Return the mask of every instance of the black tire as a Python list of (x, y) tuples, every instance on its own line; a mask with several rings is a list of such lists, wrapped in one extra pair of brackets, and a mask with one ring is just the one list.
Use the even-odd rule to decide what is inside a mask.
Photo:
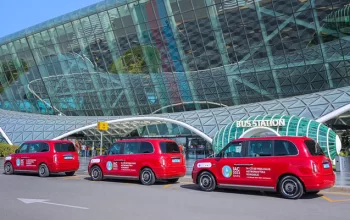
[(316, 191), (308, 191), (307, 194), (311, 195), (315, 195), (319, 193), (321, 191), (318, 190)]
[(75, 171), (71, 171), (73, 172), (66, 172), (64, 173), (68, 176), (73, 176), (75, 173)]
[(46, 164), (41, 164), (39, 167), (38, 172), (40, 177), (49, 177), (50, 173), (48, 168)]
[(216, 182), (215, 178), (212, 173), (205, 171), (201, 173), (200, 174), (198, 177), (198, 181), (197, 183), (202, 191), (211, 192), (209, 191), (214, 191), (216, 188)]
[(178, 182), (179, 178), (175, 178), (173, 179), (168, 179), (167, 182), (170, 183), (174, 183)]
[(103, 178), (103, 174), (101, 168), (98, 166), (93, 166), (91, 169), (91, 174), (90, 174), (92, 181), (101, 181)]
[(293, 176), (284, 176), (279, 182), (279, 186), (278, 184), (279, 191), (282, 196), (287, 199), (298, 199), (302, 197), (304, 193), (304, 190), (303, 185), (297, 177)]
[(140, 175), (140, 180), (143, 185), (153, 185), (155, 183), (156, 179), (154, 172), (149, 168), (145, 168), (141, 170)]
[(4, 167), (4, 171), (6, 175), (12, 175), (14, 172), (12, 164), (10, 162), (6, 162), (8, 163), (5, 163)]

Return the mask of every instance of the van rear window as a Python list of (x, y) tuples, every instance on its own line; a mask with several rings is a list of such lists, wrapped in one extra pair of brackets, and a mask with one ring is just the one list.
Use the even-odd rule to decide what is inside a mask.
[(316, 142), (312, 140), (305, 140), (304, 142), (306, 145), (311, 155), (315, 156), (320, 155), (324, 155), (324, 154), (319, 144)]
[(55, 151), (58, 152), (74, 152), (76, 151), (74, 145), (71, 143), (57, 143), (53, 146), (55, 146)]
[(160, 146), (162, 153), (180, 153), (180, 150), (178, 145), (174, 142), (160, 142)]

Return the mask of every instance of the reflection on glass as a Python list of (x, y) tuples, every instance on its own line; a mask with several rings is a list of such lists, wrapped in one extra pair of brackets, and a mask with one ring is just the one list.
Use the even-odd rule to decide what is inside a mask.
[(108, 0), (65, 15), (0, 39), (0, 108), (9, 110), (47, 114), (86, 115), (133, 115), (189, 111), (263, 101), (348, 86), (347, 62), (350, 58), (350, 25), (349, 20), (350, 7), (347, 0), (316, 0), (296, 1), (282, 0), (278, 1), (228, 0), (146, 0), (135, 2)]

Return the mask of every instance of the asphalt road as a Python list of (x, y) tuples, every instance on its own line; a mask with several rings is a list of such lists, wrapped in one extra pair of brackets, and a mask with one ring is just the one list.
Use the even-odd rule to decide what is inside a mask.
[[(220, 190), (208, 193), (199, 191), (197, 187), (189, 182), (182, 182), (175, 184), (158, 183), (152, 186), (143, 186), (135, 182), (128, 182), (116, 180), (109, 181), (93, 182), (86, 175), (79, 175), (71, 177), (59, 176), (40, 178), (35, 175), (15, 175), (7, 176), (0, 173), (0, 219), (5, 220), (60, 220), (64, 219), (89, 220), (120, 219), (124, 220), (147, 219), (177, 220), (181, 219), (202, 220), (237, 219), (262, 220), (266, 219), (273, 220), (315, 219), (319, 220), (326, 219), (350, 219), (350, 194), (340, 194), (327, 192), (316, 196), (308, 196), (298, 200), (286, 200), (273, 193), (264, 194), (259, 192), (254, 192), (230, 190)], [(30, 203), (33, 200), (22, 200), (29, 203), (28, 205), (17, 198), (28, 199), (44, 199), (39, 203)]]

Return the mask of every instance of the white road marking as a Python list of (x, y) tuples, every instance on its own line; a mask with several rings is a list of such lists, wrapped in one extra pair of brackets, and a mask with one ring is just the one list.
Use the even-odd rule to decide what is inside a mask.
[(50, 200), (40, 199), (30, 199), (20, 198), (16, 198), (26, 204), (40, 203), (45, 204), (60, 206), (72, 208), (81, 209), (88, 209), (90, 208), (76, 206), (61, 204), (54, 203), (48, 202)]

